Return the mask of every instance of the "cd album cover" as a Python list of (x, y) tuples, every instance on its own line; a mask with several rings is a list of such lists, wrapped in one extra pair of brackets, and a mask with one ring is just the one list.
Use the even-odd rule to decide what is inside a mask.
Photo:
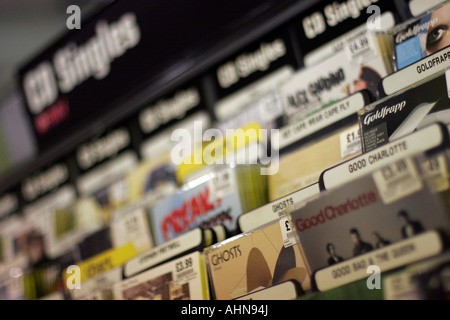
[(228, 300), (238, 298), (252, 292), (274, 286), (288, 280), (296, 280), (305, 291), (310, 289), (310, 280), (301, 248), (290, 241), (284, 242), (282, 228), (287, 229), (286, 223), (276, 221), (260, 228), (234, 237), (205, 249), (205, 253), (210, 279), (213, 289), (214, 298), (218, 300)]
[(394, 31), (395, 62), (398, 70), (399, 70), (450, 45), (450, 38), (448, 32), (448, 28), (450, 12), (450, 3), (447, 3), (429, 12), (418, 18), (408, 21), (397, 26)]
[(385, 300), (448, 300), (450, 293), (450, 289), (448, 285), (448, 273), (450, 269), (450, 254), (447, 252), (444, 254), (409, 265), (396, 272), (391, 273), (383, 279), (384, 295)]
[[(299, 121), (348, 96), (363, 89), (367, 89), (375, 97), (379, 97), (379, 81), (390, 73), (382, 56), (377, 56), (378, 49), (374, 48), (374, 57), (370, 59), (365, 63), (354, 63), (350, 54), (345, 50), (338, 51), (337, 53), (315, 65), (300, 70), (293, 75), (290, 80), (280, 87), (280, 94), (285, 109), (285, 113), (289, 123)], [(364, 38), (367, 43), (369, 38)]]
[(266, 202), (266, 198), (263, 193), (267, 192), (266, 187), (265, 176), (259, 175), (259, 166), (239, 166), (232, 168), (228, 166), (219, 166), (210, 170), (210, 174), (206, 174), (186, 184), (174, 194), (159, 201), (151, 208), (150, 218), (152, 226), (152, 233), (157, 245), (161, 244), (196, 227), (208, 228), (221, 224), (230, 232), (235, 232), (237, 225), (237, 218), (244, 212), (252, 209)]
[[(349, 261), (348, 274), (356, 273), (361, 268), (365, 277), (368, 260), (381, 265), (383, 258), (390, 259), (386, 256), (375, 254), (379, 249), (421, 236), (423, 239), (394, 250), (397, 254), (405, 246), (404, 254), (393, 255), (389, 263), (395, 262), (396, 257), (406, 258), (407, 253), (414, 254), (416, 249), (420, 253), (421, 248), (426, 250), (440, 247), (434, 235), (426, 232), (448, 227), (449, 217), (440, 198), (432, 192), (422, 177), (415, 161), (410, 158), (405, 158), (333, 190), (324, 192), (318, 200), (309, 202), (301, 208), (290, 213), (291, 225), (295, 228), (298, 239), (305, 253), (311, 272), (334, 265), (340, 266)], [(326, 288), (330, 282), (344, 281), (345, 277), (335, 274), (333, 278), (330, 271), (331, 280), (327, 278)], [(373, 256), (363, 257), (373, 251)]]
[(411, 133), (417, 129), (424, 127), (434, 122), (438, 121), (446, 124), (450, 123), (450, 113), (448, 109), (450, 105), (447, 82), (450, 76), (448, 71), (444, 71), (436, 74), (411, 87), (373, 103), (360, 110), (358, 114), (361, 132), (363, 152), (368, 152), (390, 141), (404, 136)]
[(359, 136), (359, 125), (356, 123), (342, 129), (335, 133), (321, 138), (281, 157), (280, 162), (279, 169), (277, 173), (268, 177), (269, 187), (269, 199), (272, 201), (309, 186), (318, 182), (321, 174), (324, 170), (340, 163), (346, 160), (361, 154), (361, 142)]
[(209, 300), (208, 279), (207, 281), (205, 262), (200, 252), (195, 252), (154, 268), (133, 277), (125, 280), (114, 285), (113, 291), (115, 299), (121, 300)]

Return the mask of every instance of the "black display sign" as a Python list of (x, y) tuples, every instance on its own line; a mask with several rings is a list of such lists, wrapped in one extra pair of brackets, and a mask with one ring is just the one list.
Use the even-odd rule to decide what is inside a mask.
[(199, 0), (194, 3), (178, 0), (162, 1), (116, 0), (93, 19), (83, 24), (79, 30), (74, 30), (70, 32), (24, 66), (19, 73), (20, 84), (37, 139), (41, 151), (55, 144), (80, 129), (90, 125), (102, 115), (114, 113), (114, 109), (119, 103), (157, 82), (177, 78), (204, 56), (217, 40), (241, 28), (245, 27), (249, 20), (295, 1), (289, 0), (248, 0), (236, 2)]
[(136, 133), (137, 131), (135, 119), (128, 119), (119, 123), (114, 127), (107, 130), (100, 135), (82, 143), (75, 149), (75, 161), (78, 169), (78, 173), (84, 173), (93, 169), (127, 151), (136, 151), (137, 142), (138, 138)]
[(200, 79), (196, 79), (179, 87), (179, 88), (172, 92), (167, 94), (148, 105), (147, 105), (139, 112), (138, 119), (140, 130), (144, 138), (148, 138), (157, 132), (159, 132), (173, 125), (179, 121), (199, 111), (203, 111), (209, 115)]
[(216, 95), (217, 99), (221, 99), (234, 92), (277, 70), (282, 67), (289, 66), (294, 70), (298, 68), (299, 64), (292, 42), (289, 30), (286, 26), (281, 29), (274, 31), (249, 45), (232, 56), (221, 62), (214, 70), (213, 82), (216, 90)]
[(20, 207), (19, 192), (18, 188), (14, 188), (12, 189), (7, 191), (0, 195), (0, 221), (4, 220), (11, 216), (11, 215), (16, 214), (20, 211)]
[(366, 23), (374, 32), (379, 27), (383, 27), (377, 25), (382, 21), (378, 18), (385, 12), (391, 12), (396, 23), (401, 21), (396, 1), (390, 0), (341, 0), (339, 1), (323, 1), (307, 10), (299, 16), (294, 24), (294, 29), (297, 34), (301, 52), (303, 56), (344, 34)]
[(63, 159), (41, 169), (30, 175), (21, 181), (20, 188), (22, 197), (27, 204), (34, 202), (39, 199), (62, 187), (62, 186), (71, 182), (72, 178), (72, 172), (68, 160)]

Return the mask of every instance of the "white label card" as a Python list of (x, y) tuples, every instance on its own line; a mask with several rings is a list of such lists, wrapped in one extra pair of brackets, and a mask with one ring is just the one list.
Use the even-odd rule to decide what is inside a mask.
[(382, 86), (386, 95), (391, 95), (410, 86), (412, 86), (422, 81), (426, 81), (427, 78), (432, 76), (449, 68), (450, 66), (450, 48), (447, 47), (424, 58), (410, 65), (399, 71), (395, 72), (381, 80)]
[(443, 246), (441, 238), (438, 232), (434, 231), (429, 231), (400, 242), (375, 250), (351, 259), (317, 271), (315, 275), (317, 286), (320, 291), (326, 291), (362, 279), (368, 279), (372, 273), (368, 272), (370, 266), (374, 265), (379, 267), (381, 273), (424, 259), (434, 256), (442, 252)]
[(315, 113), (300, 121), (295, 122), (291, 125), (286, 126), (280, 129), (278, 134), (276, 131), (273, 135), (273, 148), (278, 149), (283, 149), (291, 144), (309, 136), (318, 131), (331, 126), (335, 123), (348, 117), (356, 113), (360, 109), (364, 107), (365, 103), (363, 95), (360, 93), (356, 93)]
[[(200, 252), (195, 252), (164, 264), (150, 269), (142, 273), (114, 285), (114, 298), (120, 300), (201, 300), (209, 298), (209, 292), (205, 289), (206, 280), (202, 275), (202, 271), (206, 271)], [(158, 289), (154, 291), (147, 288), (152, 288), (152, 285)]]
[(130, 277), (167, 260), (201, 244), (202, 238), (202, 231), (199, 227), (190, 231), (163, 244), (156, 247), (137, 257), (132, 259), (125, 264), (124, 271), (125, 277)]
[(406, 157), (438, 147), (443, 143), (443, 132), (441, 126), (434, 124), (413, 133), (403, 138), (391, 142), (353, 159), (345, 162), (335, 167), (325, 171), (322, 177), (325, 189), (329, 190), (351, 181), (391, 163), (396, 160)]
[(320, 194), (320, 189), (317, 183), (305, 188), (255, 209), (239, 217), (239, 226), (242, 232), (248, 232), (265, 224), (276, 220), (283, 216), (297, 205), (298, 205), (310, 198)]

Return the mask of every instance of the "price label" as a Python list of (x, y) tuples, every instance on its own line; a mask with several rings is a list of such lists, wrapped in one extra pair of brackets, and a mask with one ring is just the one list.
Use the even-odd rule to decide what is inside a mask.
[(416, 192), (424, 188), (418, 172), (412, 160), (408, 158), (399, 160), (394, 163), (375, 172), (372, 176), (384, 203), (389, 204)]
[(450, 188), (449, 176), (447, 163), (445, 155), (440, 155), (438, 156), (432, 157), (426, 160), (422, 165), (425, 174), (434, 192), (441, 192)]
[(287, 248), (297, 243), (297, 241), (295, 235), (295, 230), (290, 226), (290, 222), (287, 216), (284, 216), (279, 220), (280, 226), (283, 242), (284, 247)]
[(355, 126), (350, 129), (341, 133), (340, 138), (341, 154), (341, 158), (343, 159), (351, 155), (357, 154), (361, 153), (362, 149), (360, 131), (359, 126)]
[(193, 264), (192, 259), (193, 258), (188, 258), (184, 260), (182, 260), (176, 263), (176, 271), (179, 272), (180, 272), (187, 269), (192, 267)]
[(187, 256), (189, 257), (182, 258), (175, 262), (175, 273), (174, 286), (177, 287), (181, 286), (186, 283), (187, 283), (198, 276), (198, 272), (196, 271), (197, 267), (194, 266), (194, 261), (192, 257), (193, 256)]
[(236, 188), (235, 189), (235, 184), (233, 172), (231, 168), (228, 168), (215, 172), (214, 177), (210, 180), (209, 184), (210, 192), (210, 197), (212, 201), (216, 201), (218, 199), (224, 198), (229, 195), (235, 192)]
[(366, 63), (376, 57), (377, 53), (376, 48), (372, 34), (371, 35), (367, 29), (362, 31), (348, 37), (346, 42), (347, 44), (345, 48), (348, 60), (354, 66)]

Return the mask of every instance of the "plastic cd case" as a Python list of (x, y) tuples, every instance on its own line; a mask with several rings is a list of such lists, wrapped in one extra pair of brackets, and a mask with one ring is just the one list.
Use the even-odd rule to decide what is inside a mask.
[(260, 172), (262, 166), (256, 165), (220, 165), (208, 167), (209, 172), (202, 175), (186, 184), (174, 194), (159, 201), (151, 208), (150, 218), (154, 240), (157, 245), (161, 244), (196, 227), (209, 228), (222, 223), (231, 234), (236, 231), (238, 217), (243, 213), (249, 211), (267, 202), (267, 177)]
[(385, 98), (377, 101), (365, 107), (358, 112), (359, 122), (361, 130), (361, 135), (363, 152), (368, 152), (382, 145), (411, 133), (417, 129), (424, 127), (438, 121), (446, 124), (450, 123), (450, 113), (448, 109), (450, 105), (448, 90), (448, 84), (449, 72), (446, 70), (438, 73), (419, 82), (414, 85)]
[(200, 252), (195, 252), (187, 255), (151, 269), (114, 285), (114, 298), (117, 300), (209, 300), (209, 294), (208, 281), (204, 259)]
[(384, 270), (388, 270), (441, 253), (444, 248), (441, 231), (447, 229), (450, 221), (446, 206), (440, 197), (430, 187), (421, 170), (418, 158), (408, 157), (397, 161), (338, 188), (322, 193), (319, 198), (290, 213), (290, 223), (295, 228), (298, 240), (305, 253), (310, 272), (314, 274), (315, 285), (322, 291), (367, 277), (367, 268), (372, 265), (377, 265)]
[(325, 59), (321, 59), (319, 63), (309, 66), (298, 71), (284, 84), (279, 89), (285, 112), (288, 123), (299, 121), (348, 96), (356, 92), (366, 89), (376, 98), (380, 97), (379, 86), (379, 82), (393, 71), (386, 62), (386, 58), (381, 53), (382, 49), (370, 34), (366, 35), (355, 34), (355, 40), (360, 47), (366, 47), (369, 53), (361, 62), (356, 58), (358, 49), (366, 52), (361, 48), (356, 49), (340, 50)]
[(292, 238), (283, 234), (282, 229), (286, 230), (286, 222), (275, 221), (255, 230), (235, 236), (225, 241), (209, 247), (204, 251), (208, 268), (214, 299), (221, 300), (228, 300), (238, 298), (247, 294), (290, 280), (296, 280), (305, 291), (310, 289), (310, 279), (305, 265), (305, 261), (300, 247), (291, 242)]
[(417, 18), (412, 19), (400, 24), (395, 27), (393, 36), (394, 44), (394, 58), (396, 69), (400, 70), (411, 64), (440, 50), (450, 45), (450, 40), (448, 32), (447, 21), (450, 11), (450, 3), (446, 3), (438, 7)]

